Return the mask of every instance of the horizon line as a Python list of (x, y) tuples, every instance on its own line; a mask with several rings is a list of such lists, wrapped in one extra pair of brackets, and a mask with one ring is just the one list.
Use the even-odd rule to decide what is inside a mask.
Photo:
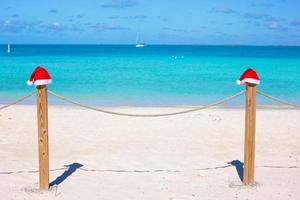
[[(269, 47), (300, 47), (300, 45), (279, 45), (271, 44), (267, 45), (253, 44), (171, 44), (165, 43), (167, 44), (159, 43), (154, 43), (152, 44), (146, 44), (146, 46), (246, 46)], [(111, 43), (102, 43), (104, 44), (96, 43), (0, 43), (0, 45), (9, 45), (7, 44), (14, 45), (100, 45), (107, 46), (109, 45), (114, 46), (112, 45), (127, 46), (134, 46), (137, 44), (133, 43), (125, 43), (121, 44)]]

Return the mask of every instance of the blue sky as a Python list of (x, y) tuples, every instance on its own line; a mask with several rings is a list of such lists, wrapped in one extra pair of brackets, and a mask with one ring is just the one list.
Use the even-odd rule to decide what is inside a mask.
[(65, 43), (108, 44), (130, 44), (135, 43), (137, 33), (140, 33), (140, 37), (143, 42), (150, 44), (230, 44), (267, 45), (300, 45), (300, 0), (260, 0), (255, 1), (245, 0), (213, 0), (209, 1), (193, 0), (168, 0), (73, 0), (1, 0), (0, 9), (0, 43)]

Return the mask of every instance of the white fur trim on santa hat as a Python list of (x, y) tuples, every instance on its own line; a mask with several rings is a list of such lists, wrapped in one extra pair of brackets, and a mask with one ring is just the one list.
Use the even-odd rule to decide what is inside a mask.
[(260, 80), (255, 79), (251, 78), (244, 78), (246, 79), (242, 80), (242, 83), (250, 83), (258, 85), (260, 84)]
[(34, 81), (35, 86), (46, 85), (51, 84), (52, 83), (52, 79), (40, 79), (42, 80), (38, 80)]
[(242, 80), (243, 81), (238, 80), (235, 82), (239, 85), (242, 85), (246, 83), (251, 83), (252, 84), (259, 85), (260, 84), (260, 80), (255, 79), (251, 78), (246, 78)]
[(28, 86), (30, 86), (34, 83), (32, 81), (28, 80), (26, 81), (28, 82), (26, 82)]

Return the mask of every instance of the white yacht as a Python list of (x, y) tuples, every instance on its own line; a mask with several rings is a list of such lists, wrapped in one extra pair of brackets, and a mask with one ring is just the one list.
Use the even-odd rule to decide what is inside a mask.
[(142, 48), (146, 46), (145, 43), (141, 43), (139, 38), (139, 34), (137, 34), (136, 42), (136, 46), (135, 44), (136, 48)]
[(143, 43), (137, 43), (136, 46), (136, 48), (141, 48), (145, 47), (145, 44)]

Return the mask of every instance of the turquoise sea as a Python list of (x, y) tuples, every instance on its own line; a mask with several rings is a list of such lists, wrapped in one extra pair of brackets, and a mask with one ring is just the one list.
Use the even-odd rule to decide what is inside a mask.
[[(300, 47), (268, 46), (202, 46), (150, 45), (143, 48), (137, 48), (133, 45), (15, 45), (11, 44), (11, 53), (7, 54), (7, 45), (0, 45), (0, 103), (7, 103), (35, 89), (33, 86), (26, 86), (26, 81), (36, 66), (40, 65), (46, 67), (53, 79), (53, 84), (49, 86), (51, 90), (79, 101), (94, 105), (105, 106), (164, 106), (187, 105), (202, 105), (214, 101), (242, 90), (244, 86), (237, 86), (235, 82), (244, 70), (250, 67), (256, 70), (261, 79), (261, 84), (257, 88), (278, 97), (296, 103), (300, 103)], [(50, 98), (50, 104), (60, 104), (63, 102)], [(236, 105), (245, 104), (242, 98), (231, 104)], [(260, 98), (258, 103), (265, 104), (270, 102)], [(34, 104), (35, 99), (33, 98), (25, 103)]]

